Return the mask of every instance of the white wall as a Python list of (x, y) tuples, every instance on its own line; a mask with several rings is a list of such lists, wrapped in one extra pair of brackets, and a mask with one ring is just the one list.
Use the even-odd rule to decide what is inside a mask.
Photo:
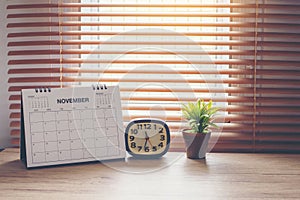
[(8, 71), (7, 63), (8, 59), (7, 58), (7, 51), (6, 44), (7, 46), (6, 37), (6, 20), (5, 22), (6, 16), (6, 1), (1, 0), (0, 3), (0, 39), (1, 43), (0, 54), (0, 104), (0, 146), (2, 146), (6, 147), (10, 145), (9, 120), (9, 108), (8, 99), (9, 101), (8, 87), (7, 80), (8, 80), (7, 69)]

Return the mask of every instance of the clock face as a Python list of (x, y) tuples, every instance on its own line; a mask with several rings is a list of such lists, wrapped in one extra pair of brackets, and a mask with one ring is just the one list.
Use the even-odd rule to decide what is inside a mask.
[(167, 152), (169, 148), (170, 138), (170, 134), (169, 129), (165, 122), (157, 119), (137, 119), (139, 120), (134, 120), (129, 123), (126, 129), (125, 133), (125, 137), (126, 149), (129, 153), (135, 157), (144, 158), (151, 158), (160, 157)]

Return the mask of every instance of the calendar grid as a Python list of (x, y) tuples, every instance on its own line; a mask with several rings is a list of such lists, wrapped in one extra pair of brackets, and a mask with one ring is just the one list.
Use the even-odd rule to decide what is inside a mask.
[[(30, 122), (32, 146), (33, 151), (32, 158), (34, 163), (55, 161), (62, 160), (80, 159), (96, 157), (105, 157), (119, 154), (117, 146), (118, 146), (118, 128), (116, 125), (114, 115), (115, 117), (114, 109), (99, 109), (95, 110), (91, 109), (87, 110), (67, 111), (54, 111), (32, 112), (30, 114)], [(109, 147), (109, 152), (104, 150)]]

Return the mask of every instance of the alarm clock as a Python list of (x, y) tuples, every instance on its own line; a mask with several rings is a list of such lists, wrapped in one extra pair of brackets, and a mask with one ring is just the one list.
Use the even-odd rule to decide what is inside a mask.
[(153, 119), (135, 119), (129, 122), (126, 128), (125, 133), (125, 139), (126, 149), (129, 154), (136, 158), (148, 159), (149, 158), (158, 158), (164, 155), (168, 151), (170, 143), (170, 132), (168, 127), (166, 123), (159, 119)]

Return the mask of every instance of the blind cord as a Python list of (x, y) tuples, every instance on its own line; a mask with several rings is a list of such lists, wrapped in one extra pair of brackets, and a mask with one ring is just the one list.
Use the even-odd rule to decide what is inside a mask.
[(63, 59), (62, 48), (63, 50), (62, 42), (63, 38), (62, 37), (62, 27), (61, 22), (62, 24), (61, 19), (62, 13), (61, 9), (62, 0), (59, 0), (57, 6), (58, 4), (58, 13), (59, 17), (58, 15), (59, 28), (58, 26), (59, 30), (59, 52), (60, 50), (59, 55), (59, 61), (60, 69), (59, 67), (60, 75), (60, 88), (64, 87), (63, 86)]
[(255, 40), (254, 49), (254, 73), (253, 80), (254, 78), (253, 87), (253, 125), (253, 151), (255, 151), (256, 147), (256, 122), (257, 116), (256, 118), (257, 104), (257, 97), (256, 99), (257, 91), (257, 87), (256, 89), (257, 83), (257, 63), (258, 39), (258, 18), (259, 12), (258, 14), (259, 4), (258, 0), (256, 0), (255, 21), (255, 35), (254, 42)]

